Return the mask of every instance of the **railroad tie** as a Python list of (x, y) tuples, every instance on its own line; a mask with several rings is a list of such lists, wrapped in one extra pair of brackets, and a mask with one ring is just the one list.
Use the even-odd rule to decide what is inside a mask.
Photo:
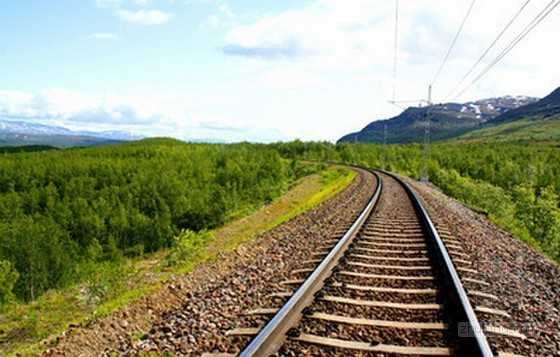
[(396, 288), (392, 288), (371, 286), (367, 286), (351, 284), (333, 283), (332, 286), (335, 287), (343, 287), (347, 289), (359, 291), (384, 292), (392, 293), (413, 294), (417, 294), (436, 295), (438, 290), (434, 289), (418, 289)]
[(429, 271), (433, 269), (429, 266), (410, 266), (392, 265), (370, 264), (363, 263), (357, 262), (347, 262), (348, 265), (356, 266), (361, 267), (367, 268), (390, 269), (400, 270), (423, 271)]
[(254, 336), (258, 334), (261, 330), (261, 328), (235, 328), (237, 329), (230, 330), (225, 333), (226, 336)]
[(365, 259), (371, 260), (392, 261), (398, 261), (419, 262), (429, 262), (429, 258), (425, 257), (411, 258), (391, 257), (379, 256), (375, 256), (356, 254), (351, 254), (351, 257)]
[(330, 347), (349, 349), (367, 352), (372, 352), (392, 354), (418, 355), (427, 356), (453, 356), (453, 349), (446, 347), (427, 347), (401, 346), (382, 344), (378, 344), (374, 342), (361, 342), (330, 338), (309, 334), (302, 334), (291, 339), (302, 342)]
[(480, 280), (472, 278), (468, 278), (463, 279), (467, 282), (475, 283), (480, 285), (487, 286), (491, 286), (491, 284), (487, 282)]
[(373, 253), (388, 254), (400, 254), (398, 255), (407, 254), (413, 255), (416, 254), (427, 254), (427, 250), (398, 250), (378, 249), (356, 247), (355, 250), (359, 250)]
[(469, 294), (476, 296), (490, 299), (498, 301), (500, 299), (496, 295), (490, 294), (475, 290), (469, 290), (468, 293)]
[(279, 308), (258, 308), (247, 312), (247, 315), (272, 315), (276, 314), (279, 310)]
[(306, 317), (313, 319), (348, 324), (391, 328), (402, 329), (436, 330), (445, 330), (448, 328), (447, 324), (440, 322), (407, 322), (384, 320), (358, 318), (322, 313), (314, 313)]
[(413, 310), (443, 310), (443, 305), (439, 304), (422, 304), (400, 303), (389, 302), (383, 301), (369, 300), (355, 299), (333, 296), (323, 296), (321, 300), (338, 303), (368, 307), (380, 307), (396, 309)]
[(505, 328), (500, 326), (487, 325), (484, 327), (484, 331), (491, 334), (500, 335), (509, 337), (518, 338), (523, 340), (527, 339), (525, 335), (517, 331)]
[(372, 274), (355, 272), (345, 271), (341, 271), (340, 274), (343, 275), (358, 277), (363, 278), (381, 279), (394, 280), (399, 280), (420, 281), (433, 281), (436, 279), (432, 276), (410, 276), (392, 275)]

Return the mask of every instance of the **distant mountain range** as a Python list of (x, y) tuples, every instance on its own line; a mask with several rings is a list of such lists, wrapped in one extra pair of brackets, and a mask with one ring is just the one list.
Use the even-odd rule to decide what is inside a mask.
[(560, 113), (560, 88), (542, 99), (524, 96), (509, 96), (486, 99), (464, 103), (448, 103), (423, 107), (411, 107), (405, 110), (399, 115), (390, 119), (373, 121), (360, 131), (343, 136), (338, 142), (351, 142), (355, 140), (362, 142), (382, 143), (384, 138), (384, 129), (387, 125), (387, 143), (406, 143), (423, 141), (426, 119), (430, 115), (430, 135), (432, 140), (442, 140), (456, 138), (483, 128), (508, 123), (530, 117), (541, 119), (552, 117)]
[(133, 134), (115, 131), (94, 132), (90, 131), (75, 131), (62, 127), (14, 120), (0, 119), (0, 146), (27, 145), (50, 145), (60, 147), (89, 146), (104, 145), (140, 139), (141, 137)]

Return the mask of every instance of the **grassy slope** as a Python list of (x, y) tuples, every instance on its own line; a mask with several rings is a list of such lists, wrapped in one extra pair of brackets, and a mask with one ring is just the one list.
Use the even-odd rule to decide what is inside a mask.
[(335, 195), (348, 186), (355, 177), (355, 172), (339, 167), (330, 167), (318, 173), (302, 178), (296, 182), (293, 188), (275, 201), (250, 214), (212, 232), (212, 239), (199, 259), (186, 267), (169, 268), (165, 263), (166, 250), (134, 261), (128, 261), (129, 280), (126, 288), (118, 298), (103, 303), (95, 309), (79, 302), (77, 298), (79, 286), (60, 292), (48, 292), (32, 303), (17, 306), (12, 311), (0, 316), (0, 355), (32, 355), (42, 351), (41, 340), (63, 331), (71, 324), (76, 324), (95, 317), (108, 314), (136, 301), (142, 296), (156, 289), (173, 274), (186, 273), (198, 263), (215, 258), (218, 253), (231, 249), (239, 244), (288, 220)]
[(545, 120), (541, 119), (537, 120), (532, 120), (530, 118), (501, 125), (489, 127), (469, 132), (457, 138), (458, 140), (501, 141), (517, 142), (524, 141), (547, 141), (560, 139), (560, 114)]

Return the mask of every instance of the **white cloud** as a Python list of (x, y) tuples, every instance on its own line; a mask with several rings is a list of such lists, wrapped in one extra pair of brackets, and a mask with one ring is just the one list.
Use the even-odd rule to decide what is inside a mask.
[[(95, 95), (63, 88), (57, 87), (51, 89), (43, 90), (36, 93), (30, 93), (18, 91), (0, 91), (0, 115), (6, 117), (33, 120), (57, 120), (71, 126), (77, 123), (87, 123), (91, 125), (111, 123), (115, 125), (128, 124), (132, 125), (155, 124), (163, 118), (175, 118), (181, 115), (181, 111), (187, 108), (185, 104), (178, 109), (176, 105), (167, 110), (159, 108), (165, 108), (178, 99), (171, 96), (161, 97), (150, 95), (124, 95), (112, 92), (108, 92), (100, 95)], [(180, 98), (183, 103), (189, 103), (184, 96)]]
[(136, 11), (126, 10), (117, 10), (116, 13), (119, 18), (124, 21), (131, 23), (145, 25), (157, 25), (162, 24), (167, 22), (173, 18), (173, 14), (157, 10), (140, 10)]
[(262, 80), (265, 87), (273, 89), (284, 88), (298, 88), (312, 86), (328, 86), (329, 84), (323, 80), (320, 76), (308, 71), (303, 70), (295, 67), (281, 67), (267, 72), (263, 75)]
[[(313, 68), (313, 72), (344, 73), (355, 76), (365, 75), (371, 78), (383, 76), (392, 72), (394, 17), (394, 1), (344, 0), (318, 0), (303, 8), (287, 11), (234, 27), (227, 33), (222, 51), (227, 55), (254, 59), (282, 65), (290, 64), (299, 68)], [(420, 2), (400, 2), (398, 70), (398, 87), (402, 86), (406, 91), (397, 94), (406, 97), (425, 97), (427, 88), (439, 66), (467, 9), (469, 2), (460, 3), (441, 0), (429, 0)], [(553, 87), (550, 73), (557, 73), (557, 64), (560, 59), (560, 47), (552, 45), (560, 40), (560, 17), (558, 12), (549, 17), (524, 39), (520, 45), (484, 77), (487, 84), (474, 87), (463, 100), (488, 96), (522, 92), (527, 87), (529, 94), (535, 95), (539, 87), (542, 96)], [(450, 57), (437, 82), (436, 100), (444, 100), (443, 96), (454, 86), (525, 1), (500, 0), (489, 2), (477, 2)], [(543, 8), (543, 4), (531, 4), (495, 48), (502, 49)], [(483, 63), (483, 66), (496, 56), (499, 51), (494, 50)], [(524, 81), (530, 72), (534, 79), (530, 85)], [(387, 75), (386, 89), (392, 87), (391, 76)], [(390, 90), (385, 90), (384, 99), (388, 98)], [(474, 73), (478, 73), (485, 67), (481, 66)], [(512, 75), (520, 80), (511, 81)]]
[(56, 125), (75, 130), (102, 131), (109, 130), (125, 131), (145, 136), (170, 136), (186, 140), (217, 139), (227, 141), (256, 140), (277, 140), (281, 138), (275, 128), (265, 125), (257, 125), (249, 120), (236, 120), (228, 115), (210, 113), (223, 104), (222, 100), (211, 98), (197, 99), (181, 92), (174, 92), (142, 90), (131, 90), (125, 93), (109, 92), (96, 95), (57, 87), (33, 93), (10, 90), (0, 91), (0, 117), (50, 125)]
[(118, 42), (122, 41), (122, 38), (119, 36), (115, 34), (109, 33), (94, 33), (86, 37), (89, 39), (102, 40), (114, 41)]
[(226, 36), (227, 45), (222, 49), (226, 54), (270, 60), (306, 61), (316, 67), (324, 69), (358, 69), (371, 68), (373, 63), (389, 60), (379, 54), (391, 48), (392, 39), (385, 34), (391, 33), (388, 21), (390, 14), (390, 6), (385, 2), (376, 2), (361, 0), (338, 1), (334, 0), (320, 0), (300, 10), (287, 11), (274, 16), (268, 16), (250, 24), (234, 27)]

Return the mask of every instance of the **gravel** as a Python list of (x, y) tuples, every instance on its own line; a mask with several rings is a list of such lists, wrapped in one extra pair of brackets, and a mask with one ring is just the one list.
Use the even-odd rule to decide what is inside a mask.
[[(356, 180), (347, 190), (319, 206), (229, 252), (221, 254), (216, 261), (203, 264), (187, 275), (176, 277), (165, 284), (164, 288), (145, 297), (136, 303), (114, 314), (71, 328), (54, 340), (44, 342), (51, 344), (46, 355), (126, 355), (144, 352), (169, 353), (179, 355), (199, 355), (205, 352), (223, 352), (236, 353), (248, 343), (249, 338), (232, 338), (225, 335), (226, 331), (239, 327), (262, 326), (268, 321), (268, 316), (246, 316), (247, 311), (261, 307), (278, 307), (285, 299), (266, 297), (269, 293), (294, 289), (281, 284), (284, 280), (293, 279), (292, 270), (315, 266), (302, 261), (317, 258), (311, 255), (325, 245), (325, 240), (340, 237), (344, 231), (340, 226), (348, 227), (368, 200), (375, 182), (361, 171)], [(495, 350), (531, 356), (560, 355), (560, 267), (507, 232), (495, 226), (487, 218), (445, 195), (434, 185), (405, 179), (418, 193), (446, 243), (457, 239), (460, 250), (467, 255), (454, 260), (456, 265), (477, 270), (476, 274), (460, 272), (461, 279), (469, 277), (491, 283), (487, 285), (464, 282), (468, 290), (476, 290), (498, 296), (498, 301), (471, 296), (471, 302), (476, 306), (487, 306), (507, 311), (511, 317), (503, 317), (485, 313), (476, 313), (482, 324), (490, 324), (522, 332), (528, 337), (524, 340), (510, 337), (490, 336), (488, 340)], [(298, 353), (285, 355), (337, 355), (337, 350), (301, 344)], [(357, 333), (379, 335), (381, 339), (387, 334), (382, 328), (377, 331), (356, 329)], [(339, 336), (340, 331), (330, 327), (328, 333)], [(385, 313), (369, 312), (371, 317), (377, 316), (381, 318)], [(322, 311), (330, 311), (328, 305), (321, 303)], [(420, 337), (406, 335), (402, 338), (414, 340)], [(437, 335), (427, 337), (436, 341), (442, 337)], [(433, 318), (420, 314), (414, 319)], [(366, 294), (351, 294), (358, 299)], [(338, 288), (328, 287), (334, 295)]]
[[(164, 288), (143, 298), (136, 303), (112, 315), (89, 322), (83, 326), (71, 328), (51, 342), (51, 346), (45, 354), (49, 356), (110, 355), (128, 355), (146, 352), (167, 353), (182, 355), (199, 355), (205, 352), (238, 352), (246, 342), (246, 338), (232, 341), (224, 334), (230, 329), (241, 326), (254, 318), (245, 316), (246, 312), (271, 300), (265, 295), (285, 288), (279, 283), (289, 278), (289, 272), (302, 266), (301, 262), (311, 258), (312, 253), (326, 240), (341, 237), (345, 230), (340, 227), (349, 227), (371, 197), (375, 183), (374, 176), (363, 170), (357, 170), (358, 174), (353, 183), (340, 194), (285, 223), (239, 246), (233, 250), (222, 254), (213, 262), (202, 264), (190, 273), (167, 282)], [(277, 299), (276, 305), (281, 306), (281, 299)]]
[[(421, 262), (406, 262), (405, 258), (396, 247), (402, 245), (404, 250), (427, 250), (428, 247), (421, 229), (420, 222), (405, 191), (398, 182), (382, 174), (383, 188), (379, 202), (374, 213), (370, 217), (345, 256), (346, 263), (342, 265), (341, 270), (394, 276), (398, 275), (423, 276), (435, 278), (435, 274), (427, 253), (417, 256), (429, 260)], [(321, 321), (305, 316), (296, 327), (299, 332), (326, 337), (352, 341), (414, 347), (452, 347), (453, 343), (447, 331), (431, 329), (416, 329), (370, 326)], [(368, 308), (351, 305), (337, 304), (316, 299), (310, 308), (315, 312), (325, 312), (338, 316), (408, 322), (447, 322), (441, 311), (434, 310), (414, 311), (384, 307)], [(362, 300), (402, 303), (420, 303), (437, 304), (439, 294), (412, 294), (372, 291), (359, 291), (343, 286), (339, 288), (334, 284), (325, 288), (325, 294)], [(435, 281), (417, 281), (393, 279), (368, 279), (344, 275), (336, 271), (331, 277), (336, 281), (356, 285), (395, 288), (432, 288), (439, 284)], [(395, 251), (395, 253), (359, 253), (365, 258), (357, 258), (355, 248), (363, 245), (365, 241), (386, 244), (382, 249)], [(277, 355), (290, 355), (307, 348), (304, 343), (288, 340), (280, 350)], [(358, 351), (333, 349), (329, 355), (374, 355)], [(377, 267), (385, 265), (394, 266), (425, 266), (427, 270), (408, 270)], [(351, 262), (361, 262), (375, 265), (371, 267), (357, 268)], [(399, 258), (395, 261), (385, 261), (370, 257)], [(404, 228), (403, 221), (407, 222), (408, 227)], [(416, 242), (408, 242), (413, 238)], [(386, 241), (390, 237), (390, 244)]]
[(560, 266), (547, 258), (529, 246), (493, 224), (483, 215), (448, 197), (432, 184), (415, 182), (409, 179), (405, 179), (421, 197), (432, 219), (439, 229), (447, 231), (460, 243), (463, 251), (469, 256), (461, 259), (472, 262), (471, 268), (476, 270), (477, 274), (459, 274), (463, 277), (469, 276), (487, 282), (489, 286), (482, 286), (475, 284), (466, 284), (468, 287), (497, 296), (498, 301), (482, 298), (471, 298), (471, 303), (477, 306), (491, 306), (508, 312), (511, 317), (506, 317), (476, 313), (481, 324), (489, 324), (525, 333), (526, 340), (508, 337), (489, 337), (489, 342), (494, 351), (502, 351), (530, 356), (558, 356), (560, 349)]

